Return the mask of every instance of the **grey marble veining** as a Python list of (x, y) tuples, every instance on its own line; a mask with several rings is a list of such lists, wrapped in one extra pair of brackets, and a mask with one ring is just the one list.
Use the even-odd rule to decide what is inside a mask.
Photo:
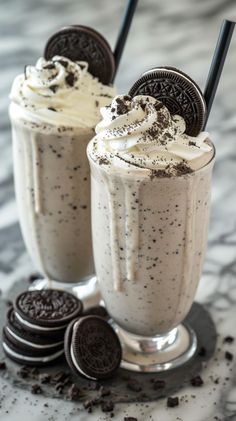
[[(223, 338), (229, 334), (235, 334), (236, 309), (236, 127), (236, 90), (235, 69), (236, 33), (235, 33), (207, 128), (216, 146), (217, 156), (214, 172), (212, 199), (212, 211), (209, 235), (209, 241), (204, 270), (197, 294), (197, 299), (206, 305), (215, 321), (219, 335), (215, 358), (210, 361), (203, 371), (204, 387), (198, 389), (191, 387), (182, 390), (179, 395), (185, 397), (178, 408), (167, 409), (165, 400), (144, 404), (118, 405), (115, 410), (115, 419), (122, 421), (125, 415), (136, 416), (139, 421), (153, 420), (178, 421), (227, 421), (236, 420), (236, 368), (235, 361), (228, 363), (224, 357), (225, 350), (236, 353), (236, 342), (230, 345), (223, 344)], [(25, 250), (18, 224), (13, 184), (12, 167), (11, 134), (7, 110), (8, 106), (8, 95), (12, 81), (15, 75), (22, 71), (25, 64), (33, 64), (42, 52), (48, 36), (61, 26), (74, 23), (89, 25), (103, 33), (113, 47), (114, 45), (124, 4), (123, 0), (116, 1), (102, 0), (42, 0), (38, 1), (22, 0), (1, 0), (0, 5), (0, 267), (0, 288), (5, 291), (12, 283), (33, 271), (33, 266)], [(118, 74), (116, 82), (119, 92), (126, 92), (141, 72), (156, 65), (171, 65), (183, 70), (196, 80), (203, 89), (222, 18), (236, 19), (236, 7), (235, 0), (166, 0), (140, 0), (139, 5)], [(15, 421), (24, 417), (25, 421), (58, 420), (107, 420), (111, 417), (98, 412), (88, 416), (86, 412), (77, 408), (73, 403), (51, 400), (48, 409), (44, 407), (45, 400), (41, 396), (34, 397), (23, 391), (14, 391), (9, 384), (0, 384), (2, 392), (0, 414), (0, 420)], [(218, 378), (218, 384), (213, 383)]]

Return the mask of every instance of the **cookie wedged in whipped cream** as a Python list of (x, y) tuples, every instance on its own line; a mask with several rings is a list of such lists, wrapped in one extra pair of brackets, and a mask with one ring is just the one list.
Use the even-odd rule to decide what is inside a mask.
[(186, 125), (184, 119), (178, 115), (171, 115), (167, 107), (161, 102), (150, 96), (146, 96), (140, 95), (133, 98), (127, 95), (114, 97), (111, 105), (101, 108), (102, 121), (96, 126), (96, 135), (89, 147), (89, 152), (93, 158), (102, 164), (110, 166), (114, 171), (116, 167), (137, 171), (140, 168), (149, 170), (150, 175), (166, 176), (187, 174), (204, 166), (209, 162), (213, 154), (213, 147), (209, 139), (209, 134), (206, 132), (202, 132), (196, 137), (191, 137), (185, 134)]
[(14, 113), (14, 116), (38, 123), (46, 123), (54, 125), (60, 125), (76, 127), (87, 127), (92, 128), (100, 121), (100, 108), (110, 104), (112, 99), (116, 93), (112, 86), (105, 86), (89, 73), (87, 62), (80, 61), (74, 62), (62, 56), (55, 56), (49, 62), (43, 58), (39, 58), (35, 66), (26, 66), (24, 74), (17, 76), (14, 81), (10, 95), (11, 103), (10, 112)]

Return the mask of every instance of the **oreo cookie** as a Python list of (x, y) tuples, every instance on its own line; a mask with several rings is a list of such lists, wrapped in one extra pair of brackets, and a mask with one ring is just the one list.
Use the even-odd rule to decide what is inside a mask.
[(99, 380), (106, 379), (113, 376), (116, 372), (120, 365), (122, 353), (119, 340), (113, 328), (103, 319), (97, 316), (85, 316), (71, 322), (66, 331), (65, 338), (65, 354), (67, 362), (74, 374), (83, 376), (93, 380)]
[(24, 329), (30, 332), (37, 333), (41, 336), (49, 336), (53, 335), (54, 338), (63, 334), (70, 321), (82, 314), (83, 306), (81, 301), (71, 294), (60, 290), (37, 290), (33, 291), (27, 291), (22, 293), (16, 298), (14, 306), (15, 313), (14, 313), (17, 320)]
[(6, 333), (4, 328), (2, 336), (2, 343), (3, 349), (6, 355), (12, 360), (20, 364), (26, 365), (37, 366), (43, 366), (55, 361), (61, 358), (64, 354), (64, 350), (61, 346), (56, 349), (50, 350), (44, 351), (46, 350), (38, 350), (32, 351), (21, 345), (17, 345), (10, 340)]
[(35, 333), (33, 333), (24, 329), (16, 317), (13, 309), (10, 309), (7, 314), (7, 318), (6, 325), (4, 329), (5, 334), (8, 339), (17, 347), (27, 349), (32, 352), (41, 350), (46, 352), (46, 354), (54, 350), (56, 351), (64, 346), (64, 330), (62, 334), (52, 335), (48, 338)]
[(2, 333), (3, 341), (7, 339), (10, 344), (15, 347), (15, 349), (24, 354), (26, 353), (28, 355), (34, 357), (34, 356), (39, 357), (47, 356), (58, 351), (62, 350), (64, 347), (64, 342), (56, 343), (49, 347), (45, 346), (40, 347), (32, 343), (25, 343), (20, 340), (16, 337), (12, 335), (10, 331), (5, 327), (4, 326)]
[(52, 59), (55, 55), (63, 56), (73, 61), (86, 61), (88, 64), (88, 69), (91, 74), (96, 77), (104, 84), (109, 84), (112, 80), (115, 68), (115, 62), (113, 54), (109, 45), (103, 36), (93, 29), (86, 26), (78, 25), (71, 25), (61, 29), (50, 37), (46, 45), (44, 53), (45, 58), (48, 60)]
[(137, 95), (150, 95), (163, 103), (168, 109), (172, 115), (177, 114), (183, 117), (186, 123), (186, 134), (192, 136), (196, 136), (203, 130), (206, 116), (206, 105), (204, 97), (199, 87), (189, 76), (175, 68), (171, 67), (158, 67), (144, 72), (140, 78), (135, 83), (129, 91), (129, 95), (133, 97)]

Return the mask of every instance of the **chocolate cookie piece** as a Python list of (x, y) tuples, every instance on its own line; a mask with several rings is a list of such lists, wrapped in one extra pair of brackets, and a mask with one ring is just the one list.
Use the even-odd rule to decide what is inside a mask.
[(200, 347), (199, 352), (198, 350), (198, 355), (201, 357), (205, 357), (207, 353), (207, 351), (205, 347)]
[(115, 67), (115, 63), (113, 54), (109, 45), (103, 36), (93, 29), (86, 26), (78, 25), (71, 25), (61, 29), (50, 37), (46, 45), (44, 53), (45, 58), (49, 60), (57, 55), (66, 57), (73, 61), (86, 61), (88, 64), (88, 69), (91, 74), (96, 77), (104, 84), (109, 84), (112, 79)]
[(155, 379), (154, 380), (152, 383), (153, 383), (153, 389), (156, 390), (160, 390), (165, 388), (166, 387), (166, 383), (165, 380)]
[(174, 407), (178, 406), (179, 404), (179, 398), (177, 397), (168, 397), (167, 400), (167, 407), (173, 408)]
[(62, 348), (64, 343), (64, 333), (51, 336), (47, 337), (42, 336), (28, 331), (23, 328), (15, 316), (14, 310), (10, 309), (7, 314), (7, 320), (6, 325), (4, 329), (6, 335), (12, 343), (18, 346), (22, 346), (27, 349), (34, 351), (35, 350), (44, 350), (47, 352), (55, 350), (59, 347)]
[(0, 370), (6, 370), (7, 366), (5, 362), (6, 361), (0, 361)]
[(93, 380), (104, 379), (108, 378), (115, 374), (120, 365), (122, 352), (119, 340), (115, 332), (109, 324), (103, 319), (97, 316), (85, 316), (71, 322), (66, 331), (65, 338), (65, 355), (68, 363), (73, 372), (77, 375), (82, 375)]
[(79, 400), (81, 396), (81, 392), (77, 385), (73, 383), (69, 389), (67, 393), (67, 398), (70, 400), (75, 401)]
[(225, 337), (223, 341), (225, 343), (229, 343), (230, 344), (234, 342), (234, 337), (233, 337), (229, 335)]
[(178, 114), (183, 117), (186, 123), (186, 134), (193, 136), (197, 136), (203, 129), (206, 116), (206, 106), (204, 97), (199, 87), (189, 76), (175, 68), (171, 67), (157, 67), (143, 73), (141, 77), (137, 80), (130, 90), (129, 94), (133, 97), (137, 95), (150, 95), (163, 103), (168, 109), (172, 115)]
[(31, 393), (34, 394), (40, 394), (42, 393), (42, 389), (40, 385), (36, 384), (33, 384), (31, 387)]
[(196, 375), (198, 376), (193, 377), (190, 382), (192, 386), (197, 387), (201, 387), (204, 383), (200, 375)]
[(82, 314), (83, 306), (81, 301), (71, 294), (64, 291), (50, 289), (52, 290), (43, 290), (27, 291), (22, 293), (16, 298), (14, 306), (15, 316), (23, 328), (36, 333), (47, 336), (53, 332), (62, 333), (66, 328), (70, 321)]
[(61, 358), (64, 354), (64, 349), (61, 348), (57, 350), (51, 350), (46, 353), (45, 354), (45, 350), (38, 350), (33, 352), (23, 347), (14, 345), (6, 335), (4, 331), (3, 332), (2, 339), (2, 343), (3, 349), (6, 355), (11, 359), (16, 362), (20, 364), (35, 366), (43, 366), (51, 363)]
[(232, 361), (234, 356), (233, 355), (231, 352), (226, 351), (225, 354), (225, 356), (226, 360), (231, 361)]
[(137, 421), (139, 420), (135, 417), (126, 416), (128, 417), (124, 417), (124, 421)]

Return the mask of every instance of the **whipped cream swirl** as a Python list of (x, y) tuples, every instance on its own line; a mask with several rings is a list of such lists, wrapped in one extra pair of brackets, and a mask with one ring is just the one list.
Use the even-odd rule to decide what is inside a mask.
[(36, 66), (26, 66), (25, 73), (17, 76), (13, 84), (10, 96), (12, 104), (14, 115), (32, 121), (53, 124), (69, 126), (87, 127), (91, 128), (95, 126), (100, 119), (100, 114), (99, 109), (109, 104), (115, 93), (114, 87), (105, 86), (89, 73), (87, 63), (82, 61), (74, 62), (64, 57), (56, 56), (52, 60), (46, 61), (43, 57), (37, 61)]
[(184, 119), (178, 115), (171, 115), (169, 111), (165, 105), (151, 96), (137, 96), (133, 98), (127, 96), (116, 96), (110, 105), (101, 109), (103, 119), (96, 127), (96, 136), (94, 142), (94, 149), (98, 156), (103, 156), (110, 161), (115, 158), (115, 163), (124, 167), (124, 162), (136, 166), (153, 170), (161, 170), (170, 169), (179, 164), (186, 164), (190, 170), (199, 168), (205, 164), (205, 156), (209, 162), (209, 156), (212, 152), (212, 147), (209, 141), (209, 134), (206, 132), (202, 132), (196, 137), (191, 137), (185, 134), (186, 125)]

